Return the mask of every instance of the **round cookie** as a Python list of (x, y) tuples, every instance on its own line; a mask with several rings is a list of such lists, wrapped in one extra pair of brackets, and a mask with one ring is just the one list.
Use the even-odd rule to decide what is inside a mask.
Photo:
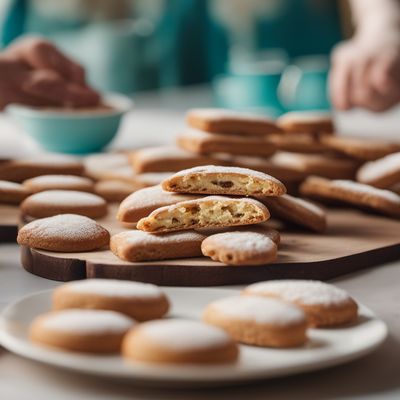
[(303, 311), (299, 308), (295, 306), (276, 299), (265, 298), (258, 296), (233, 296), (218, 300), (208, 305), (203, 314), (203, 320), (207, 323), (217, 326), (223, 329), (232, 337), (241, 343), (266, 347), (275, 347), (280, 348), (302, 346), (307, 340), (306, 332), (307, 326), (307, 320)]
[(356, 321), (358, 307), (356, 302), (343, 290), (332, 285), (318, 281), (306, 280), (276, 280), (256, 283), (251, 285), (244, 289), (243, 294), (252, 296), (256, 295), (279, 299), (296, 305), (302, 308), (306, 314), (310, 325), (316, 327), (338, 326)]
[(105, 216), (107, 212), (107, 204), (104, 199), (94, 194), (85, 192), (69, 190), (48, 190), (31, 195), (22, 202), (21, 209), (23, 216), (35, 218), (42, 218), (56, 215), (69, 213), (83, 215), (92, 218), (99, 218)]
[(18, 204), (26, 198), (30, 193), (25, 187), (20, 184), (13, 182), (2, 180), (0, 180), (0, 203), (11, 204)]
[(168, 299), (161, 289), (155, 285), (129, 281), (98, 279), (86, 279), (88, 280), (77, 281), (64, 284), (57, 288), (53, 293), (53, 309), (56, 310), (73, 308), (86, 309), (98, 309), (109, 310), (119, 312), (139, 321), (146, 321), (163, 317), (168, 311), (169, 307), (169, 303)]
[(232, 363), (237, 360), (239, 351), (236, 343), (221, 329), (201, 323), (200, 321), (171, 319), (146, 322), (136, 327), (129, 332), (124, 339), (122, 347), (122, 352), (125, 357), (135, 361), (155, 363), (186, 364), (211, 364)]
[(228, 265), (261, 265), (268, 264), (276, 260), (277, 256), (277, 244), (267, 235), (259, 232), (243, 231), (231, 231), (208, 236), (202, 243), (201, 248), (203, 255)]
[(56, 216), (40, 219), (31, 222), (22, 227), (18, 232), (17, 241), (20, 245), (51, 251), (64, 252), (76, 252), (91, 251), (100, 248), (109, 244), (110, 235), (107, 230), (90, 218), (74, 214), (61, 214)]
[(88, 178), (72, 175), (42, 175), (24, 181), (23, 184), (26, 189), (32, 193), (42, 192), (48, 190), (71, 190), (87, 192), (93, 192), (94, 188), (93, 181)]
[(137, 186), (131, 183), (118, 180), (102, 180), (95, 183), (95, 193), (105, 199), (109, 202), (116, 202), (118, 203), (122, 201), (131, 194), (137, 190)]
[(56, 311), (43, 314), (34, 319), (29, 329), (29, 336), (30, 340), (38, 344), (70, 351), (93, 353), (115, 353), (120, 351), (122, 340), (124, 336), (134, 324), (133, 320), (126, 316), (113, 311), (93, 310), (80, 310), (68, 310)]

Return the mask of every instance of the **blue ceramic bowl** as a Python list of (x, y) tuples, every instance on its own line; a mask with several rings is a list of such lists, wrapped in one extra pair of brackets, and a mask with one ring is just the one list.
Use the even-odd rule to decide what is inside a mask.
[(54, 109), (45, 109), (35, 108), (14, 104), (8, 106), (6, 110), (22, 129), (46, 150), (56, 152), (80, 154), (96, 152), (102, 149), (113, 139), (117, 132), (122, 116), (133, 107), (133, 102), (128, 97), (117, 94), (107, 94), (103, 96), (105, 105), (106, 104), (113, 108), (109, 110), (95, 110), (65, 111)]

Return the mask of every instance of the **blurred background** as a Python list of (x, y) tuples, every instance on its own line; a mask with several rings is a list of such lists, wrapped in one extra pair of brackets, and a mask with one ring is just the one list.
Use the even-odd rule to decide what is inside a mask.
[(327, 92), (327, 78), (329, 67), (329, 54), (335, 44), (350, 35), (349, 12), (345, 2), (333, 0), (96, 0), (1, 0), (0, 5), (0, 35), (2, 48), (23, 34), (40, 34), (54, 41), (62, 50), (85, 66), (90, 83), (99, 90), (126, 94), (206, 83), (211, 83), (214, 105), (276, 116), (286, 111), (314, 109), (326, 110), (330, 108)]

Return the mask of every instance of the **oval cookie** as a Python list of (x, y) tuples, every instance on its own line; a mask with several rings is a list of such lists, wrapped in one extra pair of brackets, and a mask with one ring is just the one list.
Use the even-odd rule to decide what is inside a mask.
[(30, 195), (30, 192), (21, 184), (9, 181), (0, 180), (0, 203), (9, 204), (18, 204), (22, 202), (26, 197)]
[(87, 192), (93, 192), (94, 188), (93, 181), (88, 178), (72, 175), (42, 175), (24, 181), (23, 184), (26, 189), (33, 193), (49, 190), (71, 190)]

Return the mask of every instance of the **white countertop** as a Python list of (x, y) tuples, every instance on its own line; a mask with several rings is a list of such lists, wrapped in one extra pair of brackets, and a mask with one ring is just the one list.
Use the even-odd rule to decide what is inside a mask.
[[(0, 349), (0, 400), (50, 400), (77, 399), (81, 400), (122, 399), (178, 399), (193, 400), (206, 398), (222, 400), (263, 399), (400, 399), (400, 261), (336, 279), (334, 283), (347, 290), (361, 302), (370, 308), (389, 325), (389, 338), (379, 350), (364, 358), (346, 365), (318, 372), (239, 387), (195, 390), (197, 391), (143, 388), (81, 376), (28, 361)], [(126, 118), (121, 134), (114, 143), (114, 147), (127, 148), (149, 144), (168, 143), (183, 126), (183, 110), (193, 106), (206, 106), (211, 98), (206, 90), (190, 89), (183, 92), (169, 91), (160, 96), (150, 94), (137, 97), (137, 110)], [(60, 283), (39, 278), (24, 271), (20, 264), (18, 246), (14, 244), (0, 244), (0, 308), (23, 295), (54, 287)], [(342, 130), (350, 133), (371, 135), (376, 132), (400, 141), (399, 125), (400, 113), (399, 108), (378, 118), (359, 111), (338, 117)], [(0, 155), (27, 154), (38, 151), (4, 116), (0, 121)]]

